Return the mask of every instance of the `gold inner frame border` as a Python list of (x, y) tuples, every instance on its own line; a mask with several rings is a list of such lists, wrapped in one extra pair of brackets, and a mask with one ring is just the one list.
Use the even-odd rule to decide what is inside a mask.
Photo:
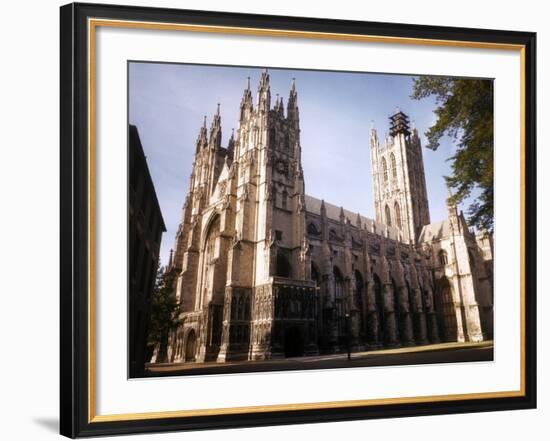
[[(271, 29), (257, 28), (133, 21), (88, 18), (88, 205), (88, 382), (88, 422), (91, 423), (223, 415), (285, 411), (296, 411), (399, 404), (404, 404), (518, 397), (525, 396), (525, 214), (525, 197), (526, 187), (525, 178), (526, 86), (525, 82), (526, 70), (526, 49), (524, 45), (499, 43), (384, 36)], [(109, 27), (122, 28), (232, 34), (269, 37), (321, 39), (361, 42), (473, 48), (518, 51), (520, 55), (520, 207), (520, 352), (520, 390), (444, 395), (422, 396), (285, 404), (204, 409), (98, 415), (95, 412), (96, 403), (95, 396), (95, 251), (95, 128), (95, 36), (97, 27)]]

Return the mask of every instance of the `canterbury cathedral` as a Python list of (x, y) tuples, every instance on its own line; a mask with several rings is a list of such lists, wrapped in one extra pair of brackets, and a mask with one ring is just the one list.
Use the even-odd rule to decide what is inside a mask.
[(218, 108), (208, 129), (206, 117), (197, 137), (192, 170), (173, 249), (166, 270), (176, 275), (173, 289), (180, 306), (179, 325), (168, 341), (168, 362), (189, 362), (249, 360), (304, 356), (345, 351), (350, 344), (352, 352), (444, 342), (478, 342), (493, 337), (493, 244), (491, 234), (471, 231), (464, 216), (449, 199), (447, 219), (431, 223), (421, 144), (416, 128), (412, 128), (407, 115), (399, 111), (389, 117), (386, 138), (381, 140), (373, 127), (363, 148), (370, 150), (375, 220), (350, 211), (336, 202), (319, 199), (307, 195), (301, 157), (300, 128), (298, 93), (293, 81), (286, 104), (278, 97), (272, 102), (269, 71), (263, 70), (255, 95), (248, 80), (240, 105), (239, 124), (226, 145), (222, 145), (222, 122)]

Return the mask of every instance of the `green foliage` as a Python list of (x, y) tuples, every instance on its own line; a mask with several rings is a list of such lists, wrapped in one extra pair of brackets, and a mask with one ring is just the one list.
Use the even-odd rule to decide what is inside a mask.
[(474, 189), (479, 189), (480, 195), (476, 202), (471, 203), (468, 209), (470, 223), (489, 232), (493, 231), (494, 218), (493, 203), (493, 180), (494, 176), (493, 161), (493, 80), (466, 79), (443, 77), (422, 77), (415, 78), (413, 88), (412, 98), (419, 99), (434, 95), (438, 106), (434, 112), (438, 120), (425, 134), (428, 140), (428, 148), (437, 149), (442, 137), (446, 135), (456, 141), (457, 151), (447, 160), (451, 161), (452, 175), (445, 177), (447, 184), (454, 191), (453, 200), (457, 204), (468, 198)]
[(148, 345), (154, 345), (166, 339), (170, 331), (176, 328), (180, 324), (179, 317), (180, 308), (175, 296), (175, 285), (177, 274), (175, 271), (164, 272), (163, 268), (158, 268), (151, 304), (151, 311), (149, 328)]

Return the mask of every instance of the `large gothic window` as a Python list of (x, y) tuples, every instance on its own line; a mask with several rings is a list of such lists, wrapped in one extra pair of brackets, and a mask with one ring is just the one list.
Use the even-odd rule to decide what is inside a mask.
[(212, 275), (215, 266), (214, 261), (216, 253), (216, 242), (220, 233), (220, 219), (217, 215), (214, 220), (210, 224), (204, 245), (203, 256), (202, 290), (203, 297), (202, 298), (202, 302), (206, 302), (214, 297), (214, 287), (213, 283), (214, 279)]
[(397, 228), (402, 229), (402, 221), (401, 217), (400, 208), (398, 202), (395, 202), (394, 213), (395, 211), (395, 223)]
[(383, 176), (384, 182), (387, 183), (388, 179), (388, 172), (387, 163), (385, 158), (382, 158), (382, 162)]
[(397, 173), (396, 162), (395, 157), (393, 153), (391, 153), (390, 159), (392, 176), (394, 180), (397, 179)]
[(386, 205), (385, 208), (385, 213), (386, 223), (389, 227), (390, 226), (392, 225), (390, 209), (388, 205)]

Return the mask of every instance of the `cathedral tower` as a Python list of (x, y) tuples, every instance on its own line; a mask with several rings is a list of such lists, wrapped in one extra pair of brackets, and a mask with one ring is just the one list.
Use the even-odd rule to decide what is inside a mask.
[(408, 115), (398, 111), (390, 117), (390, 131), (382, 147), (379, 142), (376, 130), (371, 128), (370, 136), (371, 158), (376, 218), (380, 222), (398, 228), (402, 233), (404, 239), (416, 243), (423, 226), (430, 223), (430, 219), (422, 153), (420, 140), (416, 128), (410, 129)]

